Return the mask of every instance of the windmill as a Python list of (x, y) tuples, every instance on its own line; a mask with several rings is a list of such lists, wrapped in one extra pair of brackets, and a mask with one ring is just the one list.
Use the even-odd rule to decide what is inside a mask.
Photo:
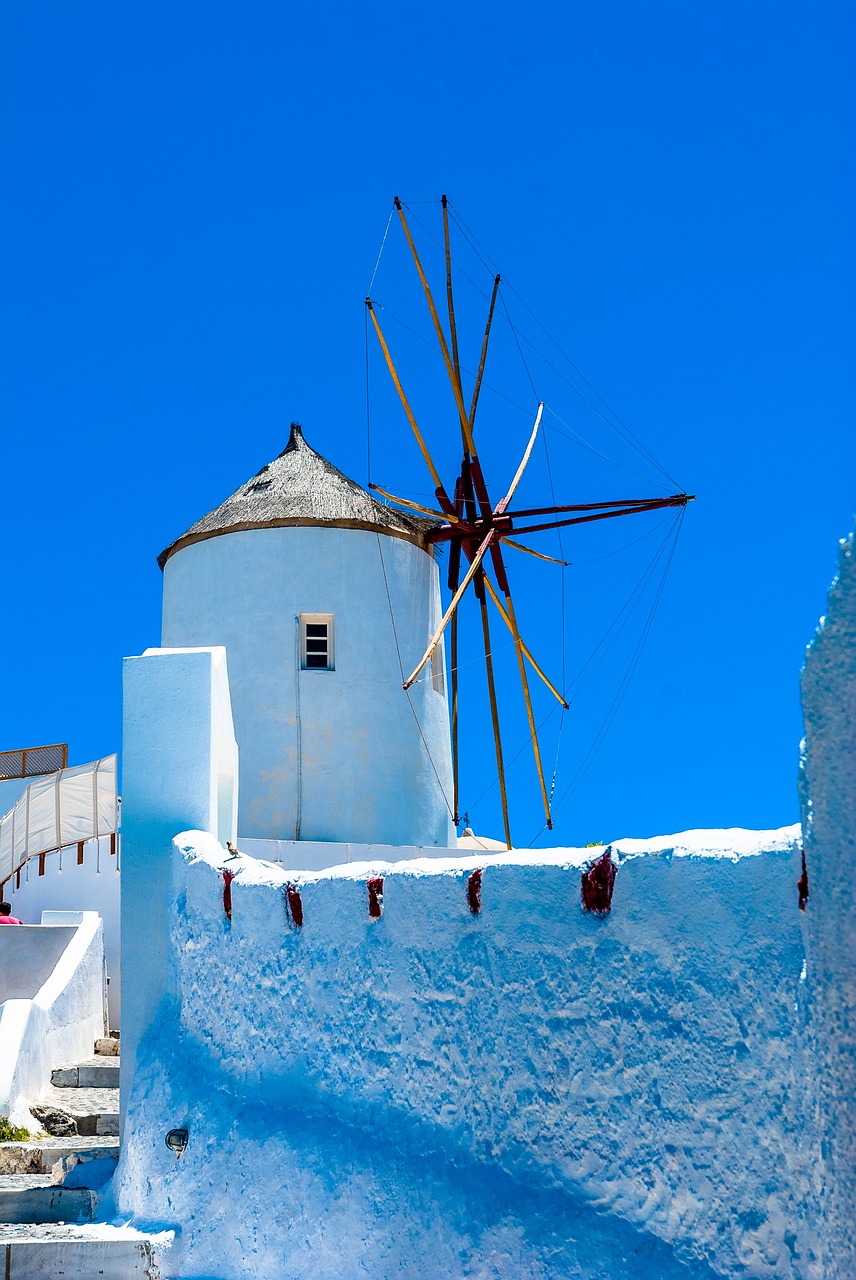
[[(566, 564), (518, 541), (518, 537), (573, 525), (686, 505), (694, 496), (681, 493), (658, 497), (513, 509), (511, 503), (531, 456), (540, 427), (544, 404), (539, 403), (529, 440), (507, 492), (496, 504), (492, 502), (481, 466), (475, 436), (476, 417), (501, 275), (494, 278), (477, 373), (468, 408), (465, 402), (459, 355), (453, 291), (448, 204), (446, 195), (441, 196), (445, 258), (448, 339), (400, 199), (395, 196), (394, 205), (423, 290), (455, 402), (463, 450), (461, 466), (450, 496), (428, 449), (395, 366), (370, 295), (365, 304), (399, 399), (433, 482), (439, 510), (399, 497), (376, 485), (368, 486), (398, 505), (435, 517), (440, 523), (426, 535), (428, 543), (450, 543), (448, 585), (453, 597), (422, 658), (402, 685), (407, 691), (429, 662), (447, 627), (450, 631), (451, 719), (454, 821), (459, 822), (458, 671), (458, 607), (471, 585), (480, 609), (487, 680), (506, 843), (512, 847), (495, 677), (493, 667), (487, 599), (491, 599), (513, 639), (547, 828), (552, 829), (552, 816), (530, 693), (527, 663), (565, 710), (569, 704), (536, 661), (520, 633), (503, 555), (503, 543), (541, 559)], [(469, 565), (461, 577), (464, 561)]]

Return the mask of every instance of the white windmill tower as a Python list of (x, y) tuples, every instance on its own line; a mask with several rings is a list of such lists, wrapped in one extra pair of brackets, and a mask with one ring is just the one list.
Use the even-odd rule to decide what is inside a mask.
[(286, 449), (168, 547), (158, 559), (164, 572), (162, 645), (169, 649), (220, 646), (226, 649), (235, 734), (239, 750), (239, 836), (246, 839), (295, 839), (402, 845), (453, 845), (450, 733), (442, 649), (438, 651), (423, 680), (403, 694), (402, 679), (420, 657), (441, 616), (438, 567), (425, 535), (437, 522), (390, 508), (347, 478), (306, 443), (299, 425), (293, 424)]

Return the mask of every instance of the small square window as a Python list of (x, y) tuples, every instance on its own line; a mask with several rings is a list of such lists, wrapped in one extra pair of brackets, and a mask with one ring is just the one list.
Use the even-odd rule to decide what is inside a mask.
[(335, 670), (333, 639), (333, 614), (300, 614), (300, 656), (302, 669)]

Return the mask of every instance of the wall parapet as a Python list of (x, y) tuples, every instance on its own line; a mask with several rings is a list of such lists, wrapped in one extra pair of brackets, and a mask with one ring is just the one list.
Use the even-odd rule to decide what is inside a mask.
[[(118, 1188), (122, 1211), (179, 1217), (194, 1246), (194, 1265), (232, 1276), (204, 1188), (225, 1178), (237, 1152), (223, 1138), (241, 1114), (242, 1204), (266, 1203), (252, 1224), (262, 1270), (267, 1257), (296, 1271), (320, 1261), (304, 1235), (313, 1216), (332, 1212), (324, 1180), (347, 1183), (348, 1242), (341, 1270), (322, 1265), (319, 1276), (355, 1275), (372, 1258), (375, 1275), (392, 1274), (407, 1249), (434, 1249), (438, 1224), (400, 1207), (429, 1194), (436, 1214), (455, 1192), (456, 1171), (469, 1167), (475, 1186), (507, 1186), (506, 1242), (483, 1275), (564, 1276), (574, 1259), (593, 1279), (750, 1276), (779, 1280), (816, 1275), (807, 1209), (815, 1154), (806, 1125), (799, 1019), (804, 957), (795, 884), (799, 873), (799, 827), (772, 832), (700, 832), (611, 845), (619, 866), (610, 915), (583, 912), (580, 876), (598, 849), (564, 849), (439, 857), (395, 864), (371, 859), (318, 872), (291, 872), (226, 850), (205, 833), (186, 832), (174, 841), (169, 1004), (147, 1047), (131, 1094)], [(190, 1130), (188, 1152), (172, 1165), (159, 1129), (180, 1124)], [(494, 1209), (481, 1203), (468, 1247), (478, 1253)], [(545, 1195), (556, 1200), (550, 1223), (540, 1223), (532, 1204)], [(481, 868), (480, 911), (472, 911), (469, 880)], [(382, 879), (380, 914), (372, 913), (368, 881)], [(278, 1170), (276, 1204), (264, 1193), (273, 1166)], [(230, 920), (224, 911), (224, 869), (230, 873)], [(395, 1196), (400, 1230), (390, 1229), (389, 1196)], [(301, 920), (295, 921), (289, 886), (300, 895)], [(464, 1228), (444, 1220), (447, 1244)], [(195, 1150), (206, 1177), (191, 1181)], [(413, 1148), (412, 1171), (399, 1162)], [(579, 1228), (562, 1234), (569, 1214)]]

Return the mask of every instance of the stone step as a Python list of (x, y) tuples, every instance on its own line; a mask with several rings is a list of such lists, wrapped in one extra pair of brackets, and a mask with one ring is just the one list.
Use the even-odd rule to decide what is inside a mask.
[(52, 1085), (37, 1103), (30, 1105), (30, 1110), (50, 1135), (57, 1136), (119, 1136), (119, 1089), (113, 1088), (59, 1087)]
[(44, 1175), (20, 1175), (0, 1175), (0, 1224), (20, 1224), (75, 1223), (90, 1222), (94, 1218), (98, 1195), (92, 1189), (72, 1188), (55, 1185)]
[(101, 1280), (159, 1280), (158, 1254), (169, 1249), (175, 1235), (170, 1230), (154, 1235), (143, 1233), (126, 1226), (116, 1227), (103, 1224), (56, 1225), (52, 1224), (0, 1225), (0, 1273), (7, 1280), (81, 1280), (97, 1277)]
[(98, 1186), (111, 1174), (119, 1157), (119, 1143), (115, 1138), (107, 1137), (47, 1137), (26, 1142), (0, 1142), (0, 1175), (24, 1174), (35, 1175), (49, 1175), (53, 1183), (63, 1182), (74, 1171), (74, 1182), (81, 1187), (88, 1183), (80, 1180), (91, 1173), (90, 1186)]
[(57, 1067), (52, 1070), (51, 1081), (56, 1087), (73, 1088), (96, 1088), (119, 1089), (119, 1056), (105, 1057), (97, 1055), (81, 1062)]

